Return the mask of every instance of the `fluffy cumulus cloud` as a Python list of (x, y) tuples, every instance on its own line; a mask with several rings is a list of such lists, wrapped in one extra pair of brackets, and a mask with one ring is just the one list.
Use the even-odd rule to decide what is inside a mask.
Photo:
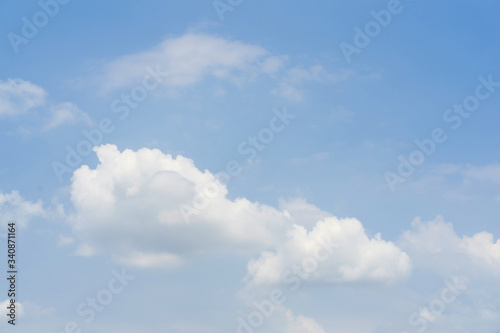
[[(265, 249), (276, 248), (272, 255), (264, 254), (262, 258), (251, 264), (256, 281), (271, 281), (292, 263), (314, 253), (315, 244), (335, 242), (336, 254), (331, 256), (316, 274), (318, 278), (332, 283), (371, 280), (387, 282), (395, 280), (407, 274), (410, 265), (407, 257), (394, 244), (384, 241), (378, 236), (371, 239), (367, 237), (360, 222), (353, 219), (340, 220), (332, 217), (318, 222), (313, 220), (328, 214), (302, 200), (282, 201), (280, 209), (250, 201), (244, 198), (227, 199), (227, 189), (217, 176), (207, 171), (200, 171), (190, 159), (180, 156), (174, 157), (155, 149), (126, 150), (121, 152), (112, 144), (94, 148), (100, 162), (94, 170), (85, 165), (74, 172), (71, 188), (71, 198), (75, 211), (70, 220), (80, 244), (78, 248), (79, 254), (86, 256), (104, 252), (113, 256), (121, 263), (139, 267), (176, 265), (188, 257), (200, 253), (222, 251), (236, 253), (256, 254)], [(199, 193), (207, 193), (209, 201), (187, 220), (183, 216), (182, 207), (196, 205), (195, 199)], [(313, 228), (311, 232), (307, 232), (306, 227)], [(303, 219), (305, 227), (300, 224)]]
[(48, 94), (42, 87), (30, 82), (17, 78), (15, 79), (8, 79), (5, 81), (0, 81), (0, 117), (5, 116), (15, 117), (27, 114), (32, 118), (43, 123), (42, 130), (50, 130), (67, 123), (74, 124), (78, 122), (82, 122), (88, 125), (93, 125), (88, 114), (78, 108), (75, 104), (68, 102), (53, 104), (47, 101)]
[(461, 236), (457, 235), (451, 223), (447, 223), (439, 216), (432, 221), (423, 222), (419, 219), (415, 219), (412, 223), (412, 229), (404, 233), (399, 241), (399, 245), (408, 252), (421, 268), (431, 269), (444, 275), (461, 274), (465, 274), (478, 277), (483, 276), (500, 276), (500, 240), (495, 240), (493, 234), (486, 232), (480, 232), (470, 236)]
[(329, 217), (317, 223), (309, 233), (304, 226), (295, 225), (288, 233), (288, 238), (284, 243), (277, 246), (276, 252), (263, 252), (260, 258), (249, 263), (248, 268), (253, 284), (280, 283), (287, 278), (283, 273), (300, 263), (297, 275), (301, 277), (300, 270), (306, 280), (333, 283), (341, 283), (373, 281), (389, 284), (408, 276), (412, 267), (409, 257), (393, 243), (382, 240), (380, 234), (370, 239), (366, 234), (361, 222), (355, 219), (339, 219), (335, 217)]
[(465, 235), (461, 236), (456, 233), (451, 223), (447, 223), (439, 216), (433, 220), (426, 222), (416, 219), (412, 222), (412, 229), (403, 233), (398, 243), (411, 257), (416, 267), (422, 271), (448, 279), (459, 277), (467, 282), (466, 287), (459, 299), (447, 308), (448, 313), (438, 316), (437, 320), (428, 320), (429, 332), (448, 332), (450, 327), (456, 327), (454, 331), (467, 332), (471, 331), (490, 332), (493, 327), (497, 328), (500, 322), (500, 301), (500, 293), (495, 286), (500, 276), (500, 240), (496, 239), (493, 234), (484, 231), (471, 235)]
[(277, 81), (278, 87), (271, 92), (293, 101), (299, 101), (303, 99), (303, 87), (309, 82), (339, 82), (347, 79), (352, 76), (352, 71), (342, 70), (337, 73), (331, 73), (319, 65), (308, 67), (301, 66), (288, 68), (288, 56), (274, 55), (261, 46), (228, 39), (214, 35), (189, 33), (178, 37), (168, 38), (158, 45), (147, 51), (123, 56), (104, 64), (104, 75), (100, 77), (104, 91), (108, 92), (116, 89), (127, 88), (141, 83), (145, 77), (154, 71), (163, 85), (171, 89), (182, 88), (199, 83), (207, 78), (214, 78), (228, 80), (239, 85), (255, 80), (259, 75), (265, 75)]
[[(500, 242), (490, 233), (480, 232), (470, 236), (458, 236), (452, 226), (439, 217), (430, 222), (414, 221), (411, 229), (403, 233), (395, 243), (385, 240), (378, 234), (371, 236), (366, 232), (361, 222), (354, 218), (338, 218), (299, 198), (288, 200), (281, 199), (277, 208), (240, 198), (230, 199), (222, 178), (206, 170), (199, 170), (191, 159), (180, 156), (171, 156), (156, 149), (120, 150), (112, 144), (94, 148), (100, 162), (94, 169), (84, 165), (74, 172), (71, 187), (72, 212), (68, 218), (74, 233), (59, 240), (61, 245), (74, 247), (80, 256), (109, 255), (118, 263), (139, 268), (158, 267), (172, 267), (205, 253), (237, 253), (249, 259), (244, 287), (236, 294), (246, 307), (239, 323), (266, 332), (298, 332), (325, 333), (328, 321), (324, 313), (313, 318), (302, 311), (296, 311), (292, 295), (304, 283), (308, 286), (295, 295), (300, 297), (315, 288), (322, 288), (333, 296), (335, 291), (354, 297), (348, 303), (351, 308), (362, 302), (367, 308), (358, 314), (370, 317), (370, 323), (354, 323), (339, 313), (336, 317), (349, 332), (380, 332), (391, 326), (390, 331), (419, 328), (407, 319), (415, 314), (422, 325), (428, 325), (428, 332), (446, 331), (446, 327), (454, 327), (465, 332), (479, 320), (490, 328), (499, 322), (499, 293), (491, 291), (491, 284), (484, 281), (497, 281), (500, 271)], [(429, 314), (430, 306), (440, 297), (442, 289), (458, 278), (468, 282), (451, 304), (446, 303), (446, 313)], [(273, 314), (267, 317), (255, 304), (269, 301), (275, 288), (285, 291), (286, 301), (273, 304)], [(442, 284), (423, 294), (414, 290), (411, 284), (423, 274), (430, 282), (442, 278)], [(381, 298), (391, 300), (378, 316), (371, 318), (368, 310), (379, 306)], [(197, 207), (189, 219), (184, 219), (182, 207)], [(246, 315), (260, 311), (263, 323), (255, 325), (255, 318)], [(196, 201), (201, 192), (210, 199), (207, 205)], [(370, 288), (374, 284), (386, 288)], [(408, 279), (409, 283), (396, 283)]]
[[(60, 239), (61, 245), (74, 247), (80, 256), (109, 255), (118, 263), (139, 268), (158, 267), (173, 267), (202, 254), (220, 252), (241, 254), (243, 258), (253, 258), (248, 262), (245, 285), (237, 295), (247, 308), (240, 323), (265, 332), (299, 332), (322, 333), (326, 331), (324, 314), (312, 318), (302, 311), (296, 312), (292, 295), (304, 282), (308, 286), (295, 295), (307, 294), (313, 285), (328, 292), (355, 290), (351, 303), (362, 302), (368, 307), (379, 304), (381, 298), (394, 300), (372, 323), (368, 331), (376, 333), (393, 321), (394, 329), (400, 331), (406, 327), (415, 328), (408, 320), (416, 312), (422, 325), (424, 318), (429, 332), (446, 331), (446, 327), (469, 329), (474, 321), (481, 320), (488, 328), (499, 322), (497, 292), (492, 292), (488, 281), (497, 281), (500, 271), (500, 243), (491, 233), (481, 232), (468, 236), (458, 236), (452, 226), (439, 217), (430, 222), (414, 221), (411, 229), (403, 233), (396, 243), (385, 240), (378, 234), (371, 236), (365, 231), (361, 222), (354, 218), (337, 218), (300, 198), (281, 200), (277, 208), (240, 198), (229, 199), (227, 189), (218, 176), (197, 168), (193, 161), (182, 156), (172, 156), (155, 149), (119, 150), (113, 144), (94, 148), (100, 163), (94, 168), (83, 166), (74, 172), (71, 187), (72, 212), (68, 218), (74, 233)], [(427, 310), (448, 284), (444, 280), (453, 281), (457, 276), (468, 282), (452, 304), (446, 304), (446, 313), (430, 316)], [(273, 314), (268, 317), (261, 313), (263, 323), (254, 327), (247, 314), (258, 311), (255, 302), (266, 302), (276, 287), (285, 292), (285, 303), (273, 303)], [(437, 285), (430, 293), (420, 294), (413, 290), (411, 284), (424, 273), (442, 278), (442, 285)], [(196, 206), (195, 197), (210, 188), (209, 203), (196, 208), (197, 212), (185, 220), (181, 207)], [(367, 325), (348, 323), (351, 332), (367, 332)], [(11, 203), (22, 202), (15, 193), (1, 198)], [(41, 212), (41, 207), (32, 202), (24, 211)], [(387, 286), (365, 294), (372, 284)], [(410, 276), (411, 270), (418, 270), (418, 277)], [(409, 284), (396, 283), (410, 278)], [(348, 288), (355, 284), (361, 288)]]
[(314, 226), (318, 221), (322, 220), (327, 217), (333, 216), (329, 213), (320, 209), (316, 206), (307, 202), (305, 199), (299, 197), (286, 200), (282, 198), (279, 201), (279, 207), (283, 211), (285, 215), (291, 222), (302, 225), (309, 229)]
[(34, 202), (28, 201), (22, 198), (18, 191), (13, 191), (10, 193), (4, 193), (0, 192), (0, 220), (3, 226), (6, 222), (15, 221), (21, 226), (25, 226), (33, 218), (47, 216), (47, 211), (44, 209), (41, 201)]
[[(168, 265), (177, 263), (185, 256), (201, 252), (225, 250), (244, 252), (270, 246), (276, 239), (285, 225), (283, 213), (269, 206), (251, 202), (243, 198), (232, 200), (226, 199), (227, 189), (210, 172), (197, 169), (192, 160), (179, 156), (175, 158), (158, 150), (142, 149), (136, 152), (129, 150), (121, 152), (113, 144), (95, 148), (100, 163), (94, 171), (85, 166), (75, 171), (72, 182), (71, 197), (76, 213), (71, 219), (75, 232), (86, 245), (84, 253), (91, 253), (90, 248), (102, 249), (110, 249), (120, 262), (138, 266)], [(191, 216), (189, 220), (184, 219), (180, 208), (184, 205), (191, 206), (196, 195), (205, 191), (207, 184), (215, 184), (208, 206)]]

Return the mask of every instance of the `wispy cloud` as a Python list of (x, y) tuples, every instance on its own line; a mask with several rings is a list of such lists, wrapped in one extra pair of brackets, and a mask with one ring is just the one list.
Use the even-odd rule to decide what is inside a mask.
[(145, 68), (157, 68), (168, 75), (163, 83), (164, 87), (171, 90), (165, 94), (171, 96), (172, 90), (186, 88), (198, 84), (207, 79), (212, 78), (229, 81), (239, 86), (257, 80), (261, 75), (275, 80), (277, 87), (270, 92), (292, 101), (298, 102), (303, 100), (305, 87), (312, 83), (338, 83), (348, 79), (354, 75), (354, 70), (342, 69), (335, 73), (330, 72), (320, 65), (306, 67), (302, 65), (290, 66), (290, 58), (285, 55), (274, 55), (262, 46), (229, 39), (214, 35), (198, 33), (188, 33), (179, 37), (172, 37), (168, 38), (158, 45), (146, 51), (123, 56), (104, 64), (103, 75), (97, 76), (104, 93), (129, 87), (142, 78)]
[[(91, 127), (92, 122), (88, 114), (80, 109), (74, 104), (69, 102), (65, 102), (53, 104), (47, 101), (48, 93), (41, 87), (28, 81), (17, 78), (18, 79), (8, 79), (5, 81), (0, 81), (0, 117), (9, 117), (18, 119), (23, 122), (36, 121), (40, 120), (42, 124), (41, 129), (45, 131), (54, 129), (65, 124), (74, 124), (82, 122)], [(25, 133), (31, 131), (25, 127), (22, 128)]]

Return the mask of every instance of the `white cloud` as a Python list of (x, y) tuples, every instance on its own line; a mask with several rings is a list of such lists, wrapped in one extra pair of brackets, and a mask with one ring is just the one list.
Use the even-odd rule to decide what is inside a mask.
[[(82, 122), (90, 126), (92, 122), (88, 114), (78, 108), (75, 104), (68, 102), (53, 104), (47, 102), (47, 93), (43, 88), (32, 83), (21, 79), (8, 79), (5, 81), (0, 81), (0, 116), (19, 116), (29, 113), (41, 118), (44, 123), (43, 128), (45, 131), (53, 129), (67, 123), (74, 124), (78, 122)], [(24, 128), (23, 132), (31, 132)], [(44, 114), (49, 112), (49, 116)]]
[[(312, 270), (306, 281), (333, 283), (368, 282), (373, 281), (388, 285), (408, 276), (411, 270), (411, 263), (409, 257), (393, 243), (382, 240), (380, 234), (370, 239), (366, 234), (361, 222), (355, 219), (339, 219), (335, 217), (329, 217), (316, 223), (315, 227), (309, 232), (303, 226), (295, 225), (292, 230), (288, 232), (288, 239), (282, 244), (276, 245), (276, 252), (263, 252), (259, 259), (251, 261), (248, 266), (249, 276), (253, 285), (282, 283), (285, 272), (297, 264), (302, 265), (302, 271)], [(325, 244), (332, 244), (331, 254)], [(317, 255), (319, 248), (323, 248), (323, 254)], [(316, 261), (316, 269), (314, 265), (310, 261)], [(324, 257), (320, 261), (317, 257)]]
[(470, 237), (465, 235), (461, 237), (456, 234), (451, 223), (444, 222), (443, 218), (439, 216), (435, 220), (424, 223), (419, 219), (415, 219), (412, 223), (413, 228), (402, 235), (399, 243), (402, 248), (409, 253), (419, 267), (430, 269), (445, 276), (460, 273), (476, 276), (500, 276), (500, 240), (495, 240), (493, 234), (486, 232), (477, 233)]
[(499, 195), (500, 175), (500, 163), (493, 163), (484, 165), (465, 165), (443, 164), (432, 168), (422, 176), (409, 183), (412, 188), (426, 193), (431, 187), (445, 193), (443, 197), (449, 200), (459, 202), (465, 202), (480, 199), (491, 199), (496, 201)]
[(302, 225), (308, 228), (314, 227), (317, 222), (327, 217), (333, 216), (330, 213), (323, 211), (316, 206), (307, 202), (305, 199), (299, 197), (287, 200), (281, 198), (279, 201), (279, 206), (281, 210), (283, 210), (286, 216), (291, 222)]
[[(196, 193), (204, 190), (205, 185), (215, 180), (214, 175), (207, 171), (202, 172), (195, 167), (193, 161), (181, 156), (174, 158), (158, 150), (142, 149), (136, 152), (129, 150), (120, 153), (116, 146), (107, 145), (95, 148), (100, 164), (92, 171), (86, 165), (75, 171), (72, 184), (71, 198), (77, 214), (70, 219), (76, 234), (88, 247), (101, 251), (110, 249), (113, 256), (123, 263), (128, 263), (138, 266), (154, 266), (158, 264), (177, 264), (179, 257), (209, 251), (234, 251), (238, 252), (255, 251), (272, 244), (285, 226), (283, 213), (271, 207), (251, 202), (242, 198), (231, 200), (226, 198), (227, 189), (219, 182), (219, 192), (212, 198), (209, 206), (201, 210), (199, 215), (192, 216), (190, 222), (186, 223), (181, 214), (179, 207), (184, 204), (191, 204)], [(81, 250), (79, 254), (86, 255), (93, 253)]]
[(273, 75), (279, 72), (283, 69), (284, 69), (285, 65), (288, 60), (288, 57), (284, 56), (268, 56), (261, 64), (261, 68), (262, 72), (269, 75)]
[(141, 268), (150, 267), (172, 267), (179, 264), (183, 261), (179, 256), (167, 253), (153, 254), (147, 254), (139, 252), (135, 252), (130, 254), (127, 256), (118, 257), (117, 261), (123, 265)]
[(0, 192), (0, 221), (3, 225), (10, 221), (16, 221), (18, 225), (24, 227), (33, 217), (43, 217), (47, 215), (47, 213), (44, 209), (41, 201), (33, 202), (27, 201), (22, 198), (18, 191), (13, 191), (10, 193), (4, 193)]
[[(484, 276), (497, 279), (500, 272), (500, 242), (489, 233), (484, 232), (469, 236), (458, 236), (451, 225), (439, 218), (426, 224), (416, 219), (412, 224), (412, 229), (402, 234), (397, 244), (382, 239), (380, 235), (369, 236), (359, 220), (352, 218), (337, 218), (300, 198), (280, 201), (279, 208), (251, 202), (244, 198), (228, 199), (226, 186), (220, 184), (210, 203), (187, 223), (180, 214), (179, 207), (184, 204), (190, 204), (196, 193), (215, 180), (215, 176), (207, 170), (198, 170), (193, 161), (182, 156), (173, 157), (158, 150), (145, 149), (119, 151), (116, 146), (106, 145), (94, 148), (100, 161), (95, 170), (84, 165), (74, 173), (71, 186), (71, 198), (75, 212), (69, 219), (78, 243), (77, 254), (84, 256), (103, 254), (109, 255), (118, 263), (139, 268), (176, 266), (201, 254), (218, 252), (243, 254), (257, 259), (249, 261), (246, 287), (238, 294), (251, 309), (255, 300), (261, 301), (269, 297), (269, 290), (276, 287), (289, 291), (291, 286), (283, 282), (283, 275), (294, 266), (304, 264), (304, 259), (317, 257), (318, 244), (326, 244), (321, 251), (322, 256), (327, 255), (303, 281), (311, 286), (366, 284), (391, 285), (408, 277), (413, 269), (430, 270), (433, 276), (437, 273), (447, 279), (459, 276), (470, 278), (471, 282), (463, 297), (447, 308), (447, 313), (431, 324), (428, 332), (436, 332), (450, 324), (471, 327), (471, 321), (481, 318), (491, 324), (498, 322), (496, 295), (489, 292), (491, 285), (478, 283)], [(357, 288), (328, 288), (333, 296), (339, 290), (340, 295), (349, 295), (348, 290), (353, 290), (356, 296), (351, 303), (364, 302), (368, 310), (379, 306), (381, 297), (391, 300), (379, 317), (370, 315), (369, 310), (361, 314), (368, 317), (369, 323), (352, 323), (341, 314), (337, 314), (338, 320), (352, 332), (379, 332), (383, 324), (394, 322), (407, 325), (407, 319), (418, 307), (427, 305), (436, 296), (428, 291), (422, 294), (411, 289), (411, 284), (387, 288), (367, 288), (373, 291), (365, 294)], [(294, 315), (287, 307), (277, 306), (274, 314), (267, 319), (263, 332), (298, 332), (323, 333), (326, 329), (306, 314)], [(301, 297), (312, 289), (304, 288), (296, 297)], [(317, 319), (326, 319), (323, 312)], [(325, 250), (330, 243), (332, 252)], [(470, 306), (468, 302), (474, 302), (475, 307)]]
[[(44, 317), (52, 315), (57, 311), (53, 308), (46, 308), (39, 305), (34, 302), (30, 301), (23, 301), (22, 303), (16, 300), (15, 304), (16, 320), (15, 322), (18, 326), (20, 317), (24, 321), (28, 319), (39, 319), (40, 317)], [(0, 320), (0, 326), (11, 326), (6, 322), (11, 319), (7, 315), (9, 310), (6, 308), (11, 305), (10, 299), (6, 299), (6, 300), (0, 303), (0, 316), (3, 320)]]
[(123, 56), (104, 64), (104, 75), (100, 77), (104, 92), (130, 87), (141, 82), (148, 73), (147, 68), (157, 68), (165, 75), (162, 82), (169, 90), (166, 95), (175, 94), (175, 88), (183, 88), (200, 83), (207, 78), (214, 78), (228, 80), (238, 85), (254, 80), (260, 75), (265, 75), (277, 81), (279, 88), (275, 88), (272, 92), (292, 101), (301, 101), (303, 97), (303, 89), (306, 84), (313, 82), (340, 82), (352, 77), (352, 70), (341, 70), (337, 73), (331, 73), (318, 64), (308, 68), (301, 66), (287, 68), (289, 57), (281, 55), (273, 55), (263, 47), (256, 45), (228, 39), (219, 36), (204, 34), (189, 33), (178, 37), (170, 37), (155, 47), (147, 51)]
[[(338, 282), (371, 280), (380, 281), (392, 281), (407, 273), (409, 266), (407, 258), (396, 246), (377, 237), (370, 239), (366, 236), (360, 222), (353, 219), (339, 220), (331, 217), (317, 223), (316, 219), (329, 215), (300, 199), (281, 201), (282, 210), (252, 202), (244, 198), (227, 199), (227, 189), (210, 172), (197, 169), (192, 160), (179, 156), (175, 158), (156, 149), (125, 150), (121, 152), (112, 144), (94, 148), (100, 163), (94, 170), (85, 165), (74, 172), (71, 188), (71, 199), (76, 212), (70, 219), (75, 235), (80, 241), (79, 255), (88, 256), (98, 253), (107, 253), (121, 263), (141, 267), (176, 265), (191, 256), (208, 252), (222, 252), (256, 254), (267, 248), (276, 247), (279, 259), (275, 267), (268, 262), (257, 270), (259, 276), (265, 272), (281, 273), (280, 269), (310, 253), (312, 244), (320, 238), (340, 243), (339, 256), (332, 257), (319, 272), (321, 278), (333, 283)], [(205, 192), (208, 183), (216, 184), (208, 205), (190, 218), (188, 223), (183, 218), (179, 208), (183, 205), (191, 205), (196, 194)], [(302, 224), (314, 228), (308, 235)]]
[(289, 333), (325, 333), (324, 329), (314, 319), (301, 314), (296, 315), (289, 309), (285, 306), (273, 303), (269, 300), (262, 302), (250, 300), (248, 304), (249, 309), (245, 312), (240, 312), (237, 320), (238, 324), (236, 330), (238, 332), (251, 332), (274, 333), (278, 332)]
[(496, 163), (494, 164), (490, 164), (483, 166), (467, 166), (463, 172), (467, 180), (472, 181), (470, 180), (475, 180), (488, 182), (492, 182), (500, 185), (500, 164)]
[(286, 70), (284, 76), (281, 80), (279, 88), (274, 90), (272, 92), (295, 102), (299, 102), (303, 100), (304, 96), (303, 86), (308, 83), (317, 82), (327, 83), (329, 82), (334, 83), (344, 81), (351, 77), (355, 73), (350, 70), (342, 70), (337, 73), (328, 72), (322, 65), (315, 65), (308, 68), (301, 66), (299, 66)]
[[(304, 281), (315, 285), (365, 283), (392, 284), (408, 277), (412, 269), (428, 269), (447, 278), (464, 275), (473, 279), (464, 295), (476, 302), (479, 313), (461, 300), (449, 308), (450, 314), (443, 315), (430, 326), (429, 332), (437, 331), (451, 322), (469, 328), (469, 321), (479, 317), (497, 323), (498, 317), (493, 300), (484, 295), (489, 286), (480, 286), (475, 278), (482, 276), (498, 277), (500, 270), (500, 242), (489, 233), (484, 232), (469, 236), (457, 236), (451, 225), (440, 219), (426, 223), (417, 220), (412, 223), (413, 228), (403, 234), (397, 244), (382, 239), (380, 235), (368, 236), (360, 221), (353, 218), (340, 219), (301, 199), (281, 200), (278, 208), (251, 202), (243, 198), (228, 200), (226, 187), (219, 183), (220, 189), (208, 206), (186, 223), (179, 213), (179, 206), (190, 203), (197, 191), (202, 191), (205, 185), (213, 181), (215, 176), (208, 171), (199, 170), (190, 159), (180, 156), (174, 157), (157, 150), (145, 149), (120, 151), (113, 144), (94, 148), (100, 161), (94, 170), (85, 165), (76, 171), (72, 180), (71, 197), (75, 211), (70, 220), (78, 243), (77, 254), (85, 256), (107, 254), (120, 264), (141, 268), (154, 267), (174, 267), (200, 254), (221, 251), (227, 253), (242, 253), (257, 259), (249, 261), (246, 287), (240, 293), (244, 302), (251, 307), (253, 301), (269, 297), (266, 292), (277, 284), (286, 289), (282, 279), (284, 273), (307, 258), (315, 257), (318, 244), (333, 244), (331, 252)], [(274, 314), (266, 322), (263, 332), (298, 332), (322, 333), (326, 330), (315, 320), (304, 315), (294, 315), (288, 308), (277, 306)], [(398, 286), (404, 293), (405, 300), (389, 304), (395, 311), (372, 320), (373, 326), (392, 321), (390, 314), (396, 313), (405, 320), (419, 306), (427, 305), (435, 296), (429, 294), (417, 296), (405, 286)], [(382, 288), (388, 290), (386, 294), (381, 291), (380, 297), (391, 297), (391, 288)], [(464, 320), (456, 318), (456, 310), (467, 315)], [(398, 304), (405, 304), (405, 310), (397, 309)], [(363, 331), (360, 323), (354, 331)], [(375, 302), (372, 298), (368, 306), (374, 306)], [(323, 248), (321, 255), (328, 254)]]
[(50, 118), (46, 122), (44, 126), (45, 131), (53, 129), (64, 124), (75, 124), (81, 122), (92, 127), (93, 123), (88, 114), (80, 109), (77, 105), (69, 102), (64, 102), (50, 106)]
[(96, 249), (85, 243), (80, 243), (82, 244), (79, 244), (75, 252), (76, 255), (84, 257), (89, 257), (93, 256), (98, 253), (97, 252)]
[(212, 77), (230, 79), (237, 81), (247, 79), (262, 72), (268, 73), (276, 71), (281, 67), (281, 59), (274, 57), (270, 58), (268, 52), (262, 47), (226, 39), (216, 36), (201, 34), (189, 34), (178, 37), (168, 38), (157, 46), (148, 51), (121, 57), (105, 65), (104, 89), (108, 91), (125, 87), (141, 82), (143, 77), (147, 74), (146, 67), (156, 68), (157, 66), (163, 71), (169, 73), (163, 84), (172, 87), (184, 87), (198, 83), (207, 77)]
[(61, 246), (67, 246), (73, 244), (75, 242), (74, 238), (60, 234), (58, 238), (58, 245)]
[(296, 315), (289, 309), (285, 307), (281, 306), (277, 306), (272, 316), (269, 320), (269, 330), (264, 329), (263, 332), (272, 332), (295, 333), (325, 333), (325, 330), (313, 319), (309, 317), (302, 315)]
[[(11, 302), (9, 298), (5, 300), (6, 301), (0, 302), (0, 316), (3, 320), (0, 320), (0, 326), (4, 325), (8, 325), (7, 320), (11, 319), (7, 316), (10, 310), (6, 307), (11, 306)], [(16, 318), (16, 323), (18, 323), (17, 318), (18, 320), (18, 316), (20, 317), (24, 316), (25, 312), (23, 304), (17, 301), (16, 300), (14, 304), (15, 308)]]
[(28, 301), (24, 301), (22, 304), (22, 310), (24, 311), (25, 315), (35, 319), (38, 318), (52, 315), (52, 314), (56, 313), (56, 309), (52, 308), (46, 308), (39, 305), (34, 302)]
[(0, 116), (14, 116), (26, 113), (31, 109), (44, 105), (47, 94), (44, 89), (30, 82), (19, 79), (8, 79), (5, 81), (0, 81)]

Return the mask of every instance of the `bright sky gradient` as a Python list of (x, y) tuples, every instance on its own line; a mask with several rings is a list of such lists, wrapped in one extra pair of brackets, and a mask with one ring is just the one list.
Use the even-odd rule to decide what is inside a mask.
[[(96, 1), (40, 0), (0, 4), (0, 220), (3, 233), (9, 219), (18, 221), (20, 315), (16, 327), (8, 327), (4, 316), (7, 285), (0, 282), (0, 331), (32, 332), (215, 333), (243, 332), (304, 333), (498, 332), (500, 328), (500, 224), (500, 130), (499, 2), (495, 1), (331, 1), (289, 2), (273, 0)], [(0, 269), (5, 269), (5, 240), (0, 237)], [(261, 307), (273, 298), (286, 300), (266, 310)], [(97, 298), (96, 308), (87, 304)]]

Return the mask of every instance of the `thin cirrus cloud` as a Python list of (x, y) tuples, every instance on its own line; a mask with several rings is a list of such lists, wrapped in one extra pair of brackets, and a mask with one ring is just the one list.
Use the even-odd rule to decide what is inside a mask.
[(467, 180), (472, 180), (495, 183), (496, 185), (500, 184), (500, 164), (496, 163), (492, 163), (494, 164), (490, 164), (482, 166), (467, 166), (463, 172)]
[(305, 84), (312, 82), (340, 82), (349, 79), (354, 73), (350, 70), (341, 69), (338, 73), (331, 73), (320, 65), (315, 65), (308, 67), (301, 65), (289, 67), (289, 56), (273, 55), (263, 47), (257, 45), (236, 41), (213, 35), (188, 33), (179, 37), (168, 38), (156, 46), (147, 51), (123, 56), (106, 63), (103, 68), (104, 74), (99, 77), (104, 92), (108, 92), (129, 87), (141, 82), (147, 72), (147, 68), (156, 69), (165, 75), (163, 85), (171, 89), (185, 88), (197, 84), (210, 77), (229, 81), (239, 85), (256, 80), (261, 74), (276, 80), (277, 87), (270, 92), (292, 101), (298, 102), (303, 99)]
[[(440, 165), (431, 169), (427, 174), (413, 181), (411, 185), (414, 189), (425, 190), (430, 187), (441, 187), (446, 189), (445, 199), (464, 202), (480, 198), (479, 197), (496, 200), (500, 194), (499, 188), (500, 180), (500, 164), (496, 163), (482, 165), (469, 165), (447, 164)], [(457, 186), (457, 180), (459, 185)]]
[(51, 130), (64, 124), (75, 124), (80, 122), (85, 124), (88, 126), (92, 126), (94, 123), (86, 112), (82, 111), (78, 106), (72, 103), (68, 102), (64, 102), (54, 105), (50, 106), (50, 113), (51, 115), (44, 127), (45, 131)]
[(235, 80), (247, 78), (260, 72), (267, 72), (271, 73), (283, 67), (283, 61), (275, 57), (271, 57), (265, 49), (259, 46), (229, 40), (216, 36), (196, 34), (187, 34), (180, 37), (169, 38), (150, 50), (134, 54), (124, 56), (105, 64), (105, 75), (103, 79), (103, 88), (107, 91), (118, 89), (132, 85), (140, 81), (145, 74), (146, 67), (156, 68), (156, 66), (168, 74), (164, 84), (170, 87), (186, 87), (198, 83), (208, 76)]
[(15, 116), (23, 114), (34, 108), (45, 105), (47, 93), (44, 89), (30, 82), (19, 79), (8, 79), (5, 81), (0, 81), (0, 117), (9, 116)]
[(279, 83), (279, 87), (271, 91), (272, 93), (283, 97), (294, 102), (301, 102), (304, 98), (304, 87), (308, 84), (316, 82), (317, 83), (333, 83), (345, 81), (354, 76), (355, 72), (352, 70), (346, 69), (342, 69), (335, 73), (328, 72), (322, 65), (314, 65), (310, 67), (306, 67), (299, 65), (285, 70)]
[(88, 114), (80, 109), (73, 103), (68, 102), (56, 103), (51, 103), (47, 101), (48, 93), (41, 87), (33, 83), (18, 78), (14, 79), (10, 78), (4, 81), (0, 81), (0, 118), (7, 117), (19, 119), (23, 122), (30, 120), (41, 119), (42, 125), (41, 129), (44, 131), (49, 131), (65, 124), (74, 124), (81, 122), (89, 126), (93, 124)]

